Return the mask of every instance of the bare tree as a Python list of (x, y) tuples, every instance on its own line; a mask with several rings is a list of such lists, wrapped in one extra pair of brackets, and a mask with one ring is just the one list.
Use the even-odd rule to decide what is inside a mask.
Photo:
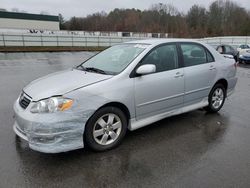
[(115, 9), (108, 13), (102, 12), (92, 14), (82, 18), (73, 17), (68, 21), (63, 24), (66, 29), (73, 30), (100, 31), (125, 31), (140, 32), (163, 33), (168, 33), (172, 36), (177, 37), (199, 37), (212, 36), (235, 35), (250, 35), (250, 12), (240, 6), (235, 2), (227, 0), (216, 0), (207, 9), (198, 5), (193, 5), (190, 9), (187, 14), (179, 12), (178, 9), (171, 4), (166, 4), (160, 3), (152, 5), (149, 9), (143, 11), (136, 9)]

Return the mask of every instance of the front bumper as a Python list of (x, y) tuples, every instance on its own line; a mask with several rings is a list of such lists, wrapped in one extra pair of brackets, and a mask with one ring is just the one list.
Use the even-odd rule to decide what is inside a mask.
[(64, 152), (77, 149), (84, 147), (83, 138), (83, 134), (86, 122), (89, 117), (93, 114), (88, 111), (74, 112), (76, 111), (54, 113), (48, 114), (31, 114), (29, 107), (25, 110), (21, 108), (17, 100), (14, 106), (15, 118), (15, 122), (13, 126), (14, 132), (20, 137), (28, 142), (30, 148), (37, 151), (47, 153), (57, 153)]
[(240, 61), (249, 62), (250, 62), (250, 57), (249, 56), (245, 57), (247, 56), (240, 56), (239, 59)]

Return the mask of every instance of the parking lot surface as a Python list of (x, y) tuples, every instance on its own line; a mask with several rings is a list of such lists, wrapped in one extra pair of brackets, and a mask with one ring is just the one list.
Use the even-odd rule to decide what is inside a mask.
[(133, 132), (129, 132), (121, 146), (113, 150), (102, 153), (97, 153), (84, 149), (58, 154), (45, 154), (33, 151), (28, 146), (26, 142), (16, 138), (12, 128), (14, 122), (12, 105), (25, 85), (37, 78), (47, 74), (74, 66), (91, 56), (92, 52), (78, 52), (76, 53), (0, 53), (0, 142), (0, 187), (118, 187), (222, 187), (250, 187), (250, 66), (246, 65), (238, 68), (238, 82), (235, 93), (227, 99), (223, 108), (218, 114), (208, 114), (204, 111), (200, 110), (169, 118)]

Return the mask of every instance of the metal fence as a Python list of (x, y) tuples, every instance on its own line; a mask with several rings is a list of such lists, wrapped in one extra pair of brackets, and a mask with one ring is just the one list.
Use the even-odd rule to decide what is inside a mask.
[[(51, 46), (66, 47), (64, 46), (81, 47), (106, 47), (114, 45), (120, 43), (135, 40), (147, 39), (144, 37), (127, 37), (105, 36), (92, 36), (68, 34), (67, 35), (57, 34), (22, 34), (14, 33), (16, 34), (6, 33), (2, 33), (0, 36), (0, 46), (16, 46), (23, 47), (30, 46), (43, 46), (47, 47)], [(250, 44), (250, 37), (246, 36), (234, 36), (230, 37), (218, 37), (198, 39), (199, 40), (214, 46), (221, 44), (228, 44), (236, 47), (241, 44)]]
[(66, 47), (64, 46), (79, 47), (106, 47), (114, 45), (120, 43), (135, 40), (146, 39), (142, 37), (118, 37), (104, 36), (100, 36), (68, 35), (58, 35), (36, 34), (0, 34), (0, 46), (18, 46), (22, 47), (31, 46), (47, 46), (45, 47), (51, 46)]
[(250, 44), (250, 37), (248, 36), (231, 36), (227, 37), (218, 37), (206, 38), (200, 39), (198, 40), (211, 45), (214, 46), (222, 44), (226, 44), (231, 45), (235, 47), (236, 47), (242, 44)]

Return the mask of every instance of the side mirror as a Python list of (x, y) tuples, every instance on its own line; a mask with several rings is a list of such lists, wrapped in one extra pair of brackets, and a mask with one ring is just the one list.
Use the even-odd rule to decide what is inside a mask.
[(223, 54), (223, 55), (225, 58), (234, 59), (234, 56), (232, 55), (227, 54)]
[(216, 50), (221, 54), (223, 54), (223, 48), (222, 47), (218, 47)]
[(145, 64), (147, 65), (143, 65), (138, 68), (137, 67), (136, 73), (139, 75), (144, 75), (156, 72), (156, 66), (152, 64)]

